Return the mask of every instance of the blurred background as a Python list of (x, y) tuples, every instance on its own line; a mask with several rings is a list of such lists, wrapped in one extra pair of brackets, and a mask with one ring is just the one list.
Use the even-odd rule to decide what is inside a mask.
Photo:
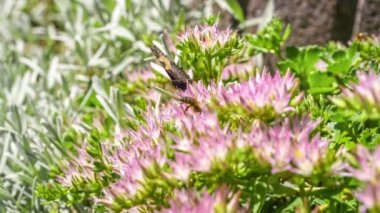
[[(280, 0), (239, 0), (242, 9), (247, 20), (251, 20), (251, 23), (256, 23), (255, 17), (275, 16), (280, 18), (286, 23), (292, 25), (293, 31), (288, 43), (290, 45), (324, 44), (330, 40), (345, 42), (349, 41), (355, 35), (360, 32), (366, 32), (372, 34), (380, 34), (380, 0), (288, 0), (284, 1)], [(229, 19), (233, 26), (238, 26), (239, 22), (235, 19)], [(248, 31), (253, 31), (256, 29), (253, 27)]]

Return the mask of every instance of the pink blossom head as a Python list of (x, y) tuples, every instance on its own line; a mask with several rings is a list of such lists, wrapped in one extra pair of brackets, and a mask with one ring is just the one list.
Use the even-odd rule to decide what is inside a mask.
[(248, 118), (257, 118), (265, 120), (271, 120), (276, 115), (290, 112), (295, 110), (294, 105), (302, 100), (303, 96), (303, 93), (296, 95), (296, 91), (298, 90), (298, 82), (294, 75), (288, 72), (282, 77), (280, 73), (276, 72), (273, 76), (267, 71), (263, 71), (262, 73), (258, 73), (247, 81), (233, 83), (226, 86), (220, 83), (217, 84), (213, 83), (207, 86), (200, 82), (190, 86), (187, 91), (179, 93), (181, 97), (191, 97), (197, 100), (201, 104), (210, 104), (212, 109), (218, 108), (222, 108), (226, 110), (226, 115), (235, 113), (234, 110), (238, 110), (237, 114), (245, 113), (248, 114)]
[[(377, 185), (368, 185), (365, 189), (359, 190), (359, 191), (355, 193), (355, 197), (358, 199), (361, 204), (360, 211), (364, 213), (365, 212), (379, 212), (380, 210), (380, 184), (375, 184)], [(370, 210), (372, 211), (367, 211)]]
[(295, 109), (289, 105), (293, 96), (293, 92), (298, 88), (298, 82), (292, 74), (288, 71), (283, 78), (278, 71), (273, 76), (268, 72), (264, 70), (262, 73), (257, 75), (246, 82), (243, 82), (230, 85), (223, 91), (218, 94), (222, 100), (221, 103), (232, 106), (243, 106), (248, 111), (255, 113), (259, 113), (267, 109), (272, 109), (277, 114), (284, 113)]
[(254, 126), (251, 131), (247, 136), (247, 141), (253, 149), (253, 151), (259, 162), (265, 163), (271, 167), (273, 173), (283, 172), (286, 171), (309, 177), (317, 167), (322, 165), (328, 150), (328, 142), (322, 139), (317, 135), (313, 136), (311, 133), (315, 128), (319, 121), (312, 121), (307, 117), (299, 119), (288, 119), (284, 122), (278, 123), (271, 127)]
[(232, 143), (232, 136), (221, 129), (217, 116), (213, 113), (207, 112), (203, 112), (195, 114), (184, 116), (177, 114), (178, 123), (177, 126), (181, 131), (181, 137), (174, 136), (172, 140), (176, 143), (172, 146), (175, 151), (175, 161), (171, 162), (170, 164), (173, 170), (173, 176), (181, 180), (187, 181), (191, 172), (206, 172), (210, 171), (215, 163), (219, 163), (224, 161), (228, 153)]
[(148, 110), (145, 114), (145, 123), (140, 125), (138, 129), (136, 130), (129, 129), (123, 132), (123, 143), (113, 147), (111, 152), (104, 156), (106, 160), (110, 163), (114, 172), (120, 176), (120, 179), (112, 183), (106, 188), (103, 191), (105, 195), (102, 199), (98, 199), (101, 203), (107, 203), (122, 202), (129, 199), (133, 199), (145, 190), (143, 186), (146, 179), (146, 171), (162, 167), (166, 162), (166, 158), (165, 153), (161, 146), (161, 131), (165, 122), (168, 121), (167, 111), (163, 111), (160, 113), (152, 108), (148, 108)]
[(360, 145), (357, 148), (356, 152), (357, 166), (351, 166), (349, 169), (350, 174), (357, 179), (365, 183), (372, 184), (380, 184), (380, 147), (379, 147), (372, 153), (366, 148)]
[(241, 64), (236, 63), (230, 64), (223, 68), (221, 76), (222, 81), (223, 80), (231, 80), (233, 79), (246, 80), (248, 79), (250, 75), (254, 74), (254, 64), (255, 64), (253, 60), (252, 60), (245, 63), (239, 63)]
[(135, 70), (137, 71), (129, 72), (127, 74), (128, 82), (132, 83), (143, 82), (148, 82), (150, 80), (155, 78), (155, 74), (151, 71), (153, 70)]
[(228, 192), (226, 187), (223, 187), (216, 191), (214, 195), (205, 192), (201, 195), (194, 190), (176, 190), (174, 193), (174, 199), (170, 201), (170, 208), (165, 209), (161, 212), (168, 213), (178, 213), (176, 212), (191, 213), (206, 212), (210, 213), (214, 212), (218, 212), (217, 209), (222, 209), (228, 212), (244, 212), (242, 208), (239, 208), (238, 199), (239, 194), (232, 195), (232, 194)]
[(359, 82), (351, 85), (350, 88), (344, 88), (340, 97), (333, 98), (332, 100), (339, 106), (347, 108), (351, 108), (355, 110), (360, 110), (366, 112), (369, 117), (379, 118), (380, 114), (380, 75), (376, 74), (376, 73), (372, 71), (367, 73), (363, 72), (358, 73)]
[(377, 147), (372, 153), (366, 148), (360, 145), (358, 145), (355, 155), (357, 161), (356, 164), (348, 168), (349, 175), (360, 181), (362, 184), (362, 188), (355, 193), (355, 197), (362, 203), (361, 210), (363, 212), (370, 210), (376, 212), (380, 210), (380, 147)]
[(178, 36), (178, 40), (181, 42), (186, 42), (190, 41), (194, 42), (203, 50), (212, 49), (216, 47), (218, 45), (222, 47), (227, 43), (234, 33), (228, 28), (224, 30), (220, 30), (216, 25), (210, 26), (198, 26), (198, 25), (193, 28), (187, 28), (185, 32), (183, 32)]
[(57, 178), (58, 182), (60, 182), (63, 186), (70, 187), (74, 186), (77, 183), (84, 181), (90, 181), (94, 179), (95, 175), (93, 161), (94, 163), (94, 159), (87, 153), (86, 148), (87, 144), (78, 149), (77, 157), (75, 158), (71, 161), (67, 163), (63, 170), (64, 175)]

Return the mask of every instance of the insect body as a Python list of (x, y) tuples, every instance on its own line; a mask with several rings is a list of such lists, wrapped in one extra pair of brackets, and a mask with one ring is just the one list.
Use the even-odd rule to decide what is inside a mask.
[(157, 58), (169, 76), (173, 85), (178, 89), (183, 90), (183, 91), (187, 89), (187, 85), (188, 83), (192, 83), (192, 79), (178, 66), (172, 61), (161, 51), (155, 46), (152, 46), (151, 49), (156, 58)]
[(187, 109), (191, 106), (196, 112), (200, 112), (202, 111), (201, 107), (200, 107), (198, 102), (195, 98), (189, 97), (184, 97), (180, 98), (180, 101), (189, 105), (188, 106), (186, 109), (187, 112)]

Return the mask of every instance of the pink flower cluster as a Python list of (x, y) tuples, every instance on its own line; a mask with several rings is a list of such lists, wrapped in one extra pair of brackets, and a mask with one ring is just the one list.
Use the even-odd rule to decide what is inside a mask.
[(248, 76), (252, 74), (254, 69), (254, 61), (252, 60), (245, 63), (238, 63), (230, 64), (223, 68), (221, 76), (222, 81), (223, 80), (227, 80), (233, 78), (244, 79), (248, 79)]
[[(158, 170), (160, 178), (189, 183), (189, 177), (194, 173), (211, 172), (215, 166), (223, 169), (227, 163), (229, 154), (241, 148), (251, 150), (250, 154), (258, 161), (271, 168), (273, 173), (286, 171), (305, 176), (310, 176), (315, 168), (322, 164), (326, 155), (328, 142), (315, 135), (311, 134), (320, 121), (312, 121), (308, 118), (296, 119), (287, 119), (283, 121), (278, 121), (272, 126), (254, 124), (254, 126), (243, 129), (231, 130), (227, 123), (223, 128), (217, 113), (207, 105), (214, 101), (225, 107), (241, 106), (250, 111), (254, 111), (258, 108), (268, 107), (273, 109), (277, 114), (293, 110), (289, 104), (293, 96), (293, 92), (297, 87), (297, 80), (288, 72), (283, 78), (278, 72), (273, 76), (266, 72), (264, 72), (246, 82), (233, 84), (225, 87), (221, 84), (212, 84), (207, 87), (200, 83), (193, 84), (184, 92), (179, 95), (183, 97), (190, 97), (196, 99), (202, 106), (202, 112), (187, 112), (184, 105), (176, 102), (171, 102), (156, 110), (150, 110), (144, 115), (145, 121), (136, 131), (129, 129), (118, 136), (120, 145), (105, 147), (104, 158), (121, 178), (104, 189), (104, 197), (96, 200), (109, 205), (121, 198), (132, 199), (145, 189), (146, 171), (153, 167)], [(176, 201), (171, 202), (173, 211), (196, 212), (204, 208), (213, 208), (216, 197), (205, 194), (202, 200), (194, 201), (198, 199), (191, 195), (184, 196), (178, 191)], [(68, 183), (73, 179), (68, 168), (64, 183)], [(77, 165), (85, 165), (86, 161), (78, 159)], [(171, 125), (172, 129), (168, 131), (167, 127)], [(253, 162), (250, 166), (259, 166)], [(190, 199), (185, 204), (183, 199)], [(167, 157), (170, 152), (172, 157)]]
[(259, 125), (254, 125), (251, 131), (244, 140), (251, 146), (255, 155), (259, 162), (269, 164), (272, 169), (272, 173), (276, 173), (286, 171), (305, 176), (311, 176), (315, 168), (321, 164), (326, 156), (328, 149), (328, 141), (321, 139), (319, 135), (312, 136), (312, 132), (320, 122), (318, 121), (313, 121), (306, 117), (300, 119), (287, 119), (283, 122), (275, 124), (273, 127), (262, 127)]
[(355, 109), (363, 109), (368, 112), (369, 115), (375, 115), (380, 116), (380, 76), (374, 72), (364, 73), (366, 72), (358, 73), (358, 77), (359, 81), (357, 84), (353, 84), (348, 88), (343, 89), (342, 93), (342, 97), (338, 99), (334, 99), (337, 104), (339, 105), (352, 107)]
[(232, 144), (232, 135), (227, 133), (221, 129), (217, 116), (213, 113), (202, 112), (202, 113), (190, 115), (183, 114), (183, 111), (177, 113), (177, 125), (183, 134), (181, 138), (175, 137), (173, 139), (176, 143), (173, 147), (175, 151), (175, 161), (169, 163), (173, 170), (173, 176), (183, 181), (187, 181), (191, 172), (193, 171), (202, 172), (206, 172), (211, 170), (213, 163), (224, 161), (227, 154)]
[(95, 175), (93, 162), (94, 162), (93, 158), (86, 152), (86, 145), (84, 145), (84, 146), (78, 149), (78, 153), (77, 157), (72, 160), (71, 162), (66, 165), (65, 164), (64, 176), (61, 176), (57, 178), (58, 182), (59, 182), (64, 186), (69, 187), (73, 186), (76, 182), (76, 181), (87, 180), (91, 180), (93, 179)]
[(238, 202), (238, 194), (235, 194), (231, 199), (227, 199), (229, 194), (226, 187), (222, 187), (212, 195), (206, 192), (201, 195), (197, 194), (196, 190), (176, 190), (174, 193), (175, 198), (170, 202), (170, 208), (164, 209), (161, 213), (179, 213), (177, 212), (186, 213), (206, 213), (219, 212), (215, 210), (218, 209), (223, 210), (223, 212), (247, 212), (238, 208), (239, 203)]
[(356, 157), (358, 162), (357, 166), (349, 168), (349, 171), (352, 176), (366, 185), (363, 190), (358, 191), (355, 195), (358, 200), (362, 203), (361, 211), (364, 212), (369, 209), (374, 210), (380, 210), (380, 145), (372, 154), (364, 147), (359, 145), (357, 148)]
[[(164, 151), (161, 147), (161, 132), (164, 122), (169, 120), (168, 114), (155, 112), (150, 108), (145, 115), (146, 120), (146, 124), (142, 124), (137, 131), (130, 130), (123, 132), (124, 134), (120, 136), (121, 144), (111, 149), (107, 150), (105, 158), (109, 161), (112, 166), (114, 171), (121, 176), (121, 178), (104, 190), (105, 197), (96, 201), (111, 205), (116, 198), (121, 197), (132, 198), (137, 195), (139, 191), (143, 189), (144, 177), (144, 171), (155, 165), (162, 166), (166, 163), (166, 157)], [(122, 141), (128, 141), (126, 143)]]
[(254, 125), (248, 133), (240, 132), (230, 132), (220, 127), (217, 116), (213, 113), (205, 112), (188, 115), (179, 110), (176, 114), (179, 129), (184, 133), (181, 138), (172, 138), (177, 143), (174, 147), (176, 151), (176, 160), (170, 163), (174, 171), (174, 176), (179, 179), (186, 181), (192, 171), (198, 171), (205, 172), (209, 171), (215, 162), (224, 162), (229, 152), (236, 148), (250, 147), (253, 153), (259, 162), (270, 165), (273, 173), (286, 171), (305, 176), (310, 176), (316, 167), (321, 166), (327, 154), (329, 142), (323, 139), (318, 135), (312, 134), (320, 121), (313, 121), (306, 117), (299, 119), (287, 119), (283, 122), (277, 122), (272, 128), (258, 122)]
[(189, 28), (178, 36), (178, 40), (181, 42), (185, 42), (189, 40), (191, 40), (197, 42), (200, 47), (204, 50), (209, 49), (211, 49), (218, 45), (223, 46), (230, 38), (233, 34), (233, 33), (229, 28), (224, 30), (219, 30), (217, 26), (215, 25), (213, 26), (196, 26), (193, 28)]
[(294, 75), (289, 72), (287, 72), (283, 78), (280, 73), (276, 72), (273, 76), (267, 71), (264, 71), (260, 74), (259, 74), (245, 82), (231, 84), (225, 87), (220, 84), (212, 84), (206, 87), (200, 82), (191, 86), (185, 91), (179, 94), (184, 97), (192, 97), (200, 103), (209, 103), (213, 97), (216, 99), (216, 103), (221, 106), (234, 107), (243, 107), (247, 111), (253, 114), (267, 110), (272, 111), (276, 114), (286, 113), (295, 109), (291, 105), (292, 99), (296, 103), (302, 99), (303, 93), (299, 94), (295, 97), (295, 92), (298, 88), (298, 82)]
[[(221, 104), (231, 105), (236, 106), (240, 105), (244, 106), (247, 110), (255, 112), (258, 109), (264, 108), (268, 106), (274, 109), (276, 113), (282, 113), (293, 110), (294, 108), (289, 106), (293, 94), (291, 93), (298, 87), (298, 83), (294, 76), (288, 71), (283, 78), (277, 71), (273, 76), (265, 70), (263, 73), (257, 75), (246, 82), (244, 82), (237, 84), (233, 84), (229, 86), (224, 90), (220, 91), (218, 95), (221, 99)], [(302, 95), (297, 98), (300, 99)]]
[(135, 70), (137, 71), (130, 72), (129, 71), (127, 75), (128, 81), (128, 82), (132, 83), (137, 82), (146, 82), (150, 80), (155, 78), (155, 75), (153, 71), (151, 70)]

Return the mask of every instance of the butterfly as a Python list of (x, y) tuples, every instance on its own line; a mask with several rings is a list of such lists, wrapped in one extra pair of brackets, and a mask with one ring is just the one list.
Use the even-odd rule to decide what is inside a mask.
[(152, 52), (159, 61), (169, 76), (173, 85), (174, 86), (178, 89), (185, 91), (187, 88), (187, 84), (191, 84), (192, 83), (192, 79), (177, 65), (172, 61), (157, 47), (153, 45), (152, 47), (151, 45), (151, 50)]
[[(178, 89), (185, 91), (187, 88), (187, 84), (191, 84), (192, 83), (192, 79), (177, 65), (172, 61), (160, 50), (155, 46), (151, 46), (151, 50), (155, 56), (159, 61), (169, 76), (173, 85)], [(197, 100), (191, 97), (180, 97), (182, 98), (177, 97), (177, 99), (184, 103), (188, 104), (189, 106), (186, 110), (191, 106), (195, 111), (200, 112), (201, 112), (201, 108), (198, 103)]]

